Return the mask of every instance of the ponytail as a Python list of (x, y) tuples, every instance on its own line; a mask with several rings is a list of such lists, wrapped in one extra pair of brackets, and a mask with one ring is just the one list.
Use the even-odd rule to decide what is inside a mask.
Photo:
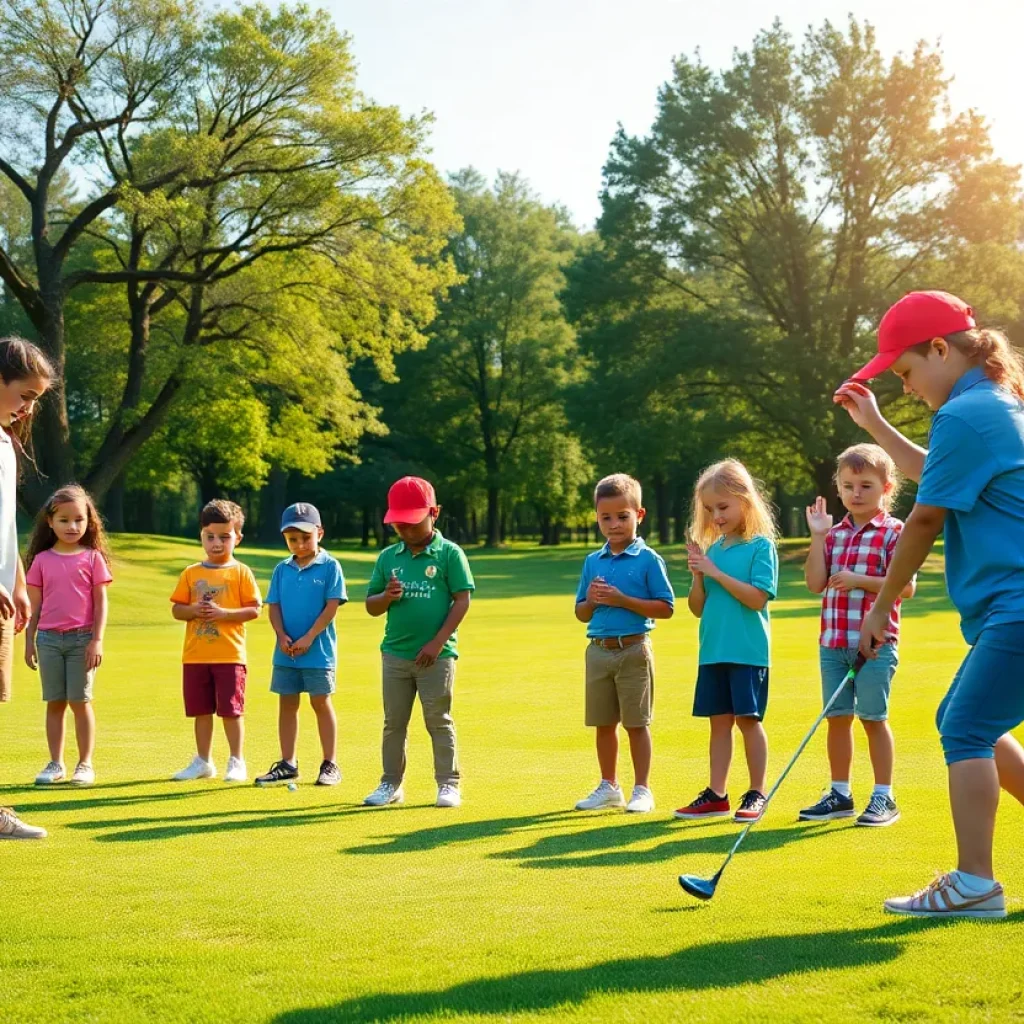
[(1024, 359), (1002, 332), (988, 328), (967, 330), (948, 335), (945, 340), (982, 368), (989, 379), (1016, 396), (1019, 400), (1024, 401)]

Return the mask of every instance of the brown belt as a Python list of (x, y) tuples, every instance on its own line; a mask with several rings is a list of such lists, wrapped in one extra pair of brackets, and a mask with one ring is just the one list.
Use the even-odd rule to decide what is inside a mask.
[(592, 637), (590, 642), (605, 649), (613, 649), (615, 650), (627, 648), (642, 642), (647, 639), (647, 633), (642, 633), (616, 637)]

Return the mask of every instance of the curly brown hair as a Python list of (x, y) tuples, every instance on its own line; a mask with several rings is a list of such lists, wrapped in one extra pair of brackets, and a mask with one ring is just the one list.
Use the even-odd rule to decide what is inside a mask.
[(221, 499), (214, 499), (207, 503), (203, 508), (200, 515), (200, 528), (216, 523), (233, 525), (237, 533), (241, 535), (245, 520), (244, 512), (239, 505), (232, 501)]
[(49, 522), (60, 505), (75, 502), (81, 503), (86, 510), (87, 526), (80, 542), (81, 546), (98, 551), (109, 567), (111, 558), (104, 526), (94, 501), (87, 491), (76, 483), (59, 488), (46, 502), (38, 513), (29, 542), (26, 558), (27, 569), (38, 554), (53, 547), (58, 539)]

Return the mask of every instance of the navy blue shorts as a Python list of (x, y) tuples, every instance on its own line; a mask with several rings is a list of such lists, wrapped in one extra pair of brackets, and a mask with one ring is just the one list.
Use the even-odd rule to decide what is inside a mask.
[(692, 714), (697, 717), (708, 717), (727, 714), (744, 717), (755, 717), (759, 720), (763, 719), (766, 710), (769, 682), (769, 669), (765, 667), (727, 663), (716, 663), (699, 666)]

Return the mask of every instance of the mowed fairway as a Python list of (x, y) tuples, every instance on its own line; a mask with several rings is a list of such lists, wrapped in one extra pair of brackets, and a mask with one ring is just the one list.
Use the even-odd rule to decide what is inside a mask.
[[(571, 612), (583, 547), (469, 554), (479, 586), (462, 638), (455, 706), (466, 798), (461, 810), (435, 810), (429, 744), (417, 706), (412, 724), (406, 807), (375, 812), (358, 806), (379, 778), (379, 640), (382, 627), (360, 605), (374, 553), (337, 547), (353, 600), (339, 615), (342, 655), (337, 696), (344, 781), (335, 790), (313, 787), (319, 753), (312, 714), (303, 706), (299, 791), (167, 781), (193, 754), (179, 693), (181, 626), (170, 619), (168, 597), (181, 567), (200, 553), (197, 543), (127, 536), (117, 540), (111, 622), (95, 700), (99, 726), (95, 788), (36, 790), (30, 782), (46, 760), (38, 680), (19, 659), (14, 703), (0, 708), (0, 801), (51, 832), (48, 841), (0, 844), (3, 916), (0, 943), (3, 1021), (317, 1022), (342, 1021), (695, 1021), (1008, 1020), (1024, 1017), (1024, 809), (1005, 799), (997, 831), (997, 871), (1008, 892), (1009, 921), (934, 925), (885, 916), (881, 899), (917, 888), (953, 864), (952, 836), (933, 712), (965, 648), (934, 562), (908, 612), (893, 713), (902, 822), (885, 830), (796, 824), (796, 811), (817, 796), (828, 777), (821, 731), (730, 868), (711, 904), (696, 904), (678, 888), (679, 872), (713, 873), (737, 832), (733, 822), (677, 823), (670, 812), (706, 785), (706, 724), (691, 717), (697, 626), (680, 599), (676, 618), (656, 630), (657, 684), (653, 816), (571, 811), (598, 780), (591, 733), (582, 726), (583, 629)], [(774, 664), (767, 720), (773, 779), (818, 712), (817, 601), (803, 590), (799, 561), (788, 560), (774, 614)], [(268, 691), (272, 633), (265, 617), (250, 627), (247, 754), (250, 776), (265, 770), (277, 755), (276, 700)], [(238, 554), (253, 567), (264, 591), (280, 552), (243, 546)], [(853, 790), (860, 805), (871, 791), (862, 733)], [(680, 549), (666, 550), (678, 595), (688, 581)], [(735, 798), (747, 787), (741, 757), (729, 785)], [(222, 771), (226, 755), (220, 731), (214, 757)], [(621, 762), (623, 785), (633, 784), (628, 760)]]

